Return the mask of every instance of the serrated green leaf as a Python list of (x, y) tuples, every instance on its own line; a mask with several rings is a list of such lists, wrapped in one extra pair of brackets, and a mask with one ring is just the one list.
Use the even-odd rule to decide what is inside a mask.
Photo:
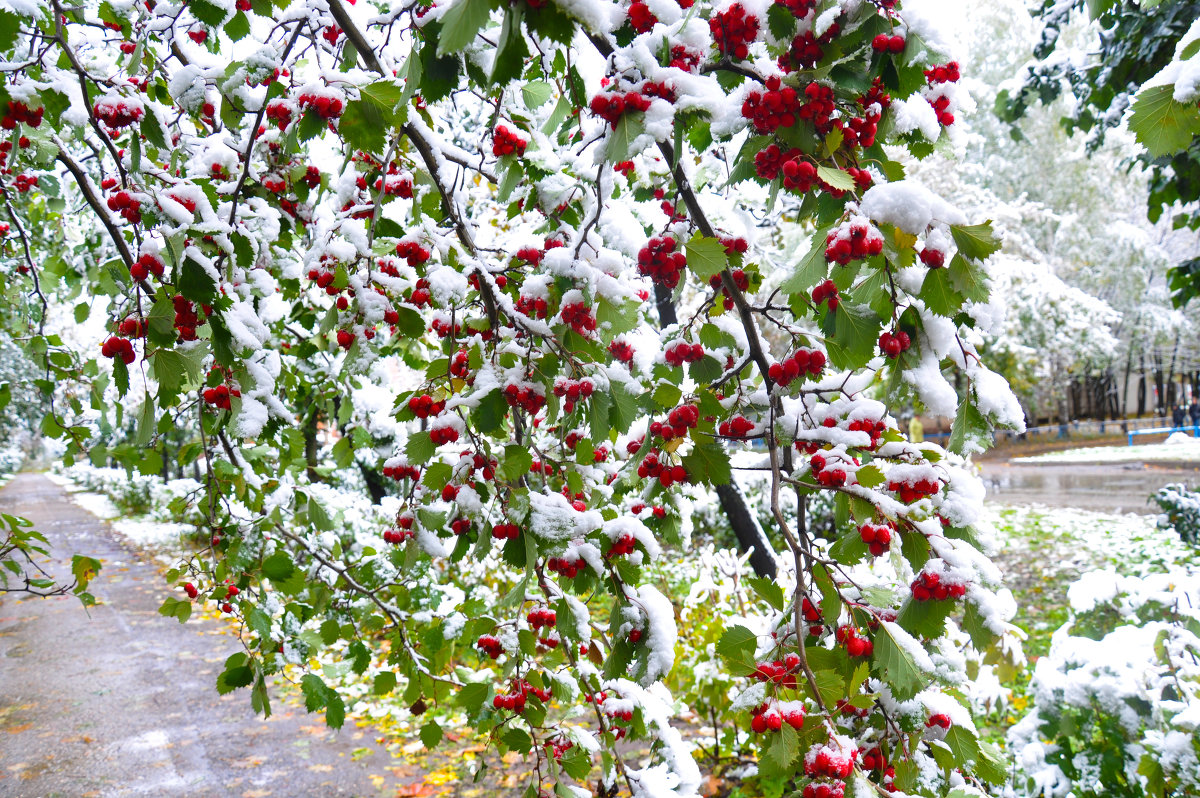
[(857, 185), (850, 174), (842, 170), (823, 166), (817, 166), (817, 175), (819, 179), (834, 189), (845, 191), (853, 191)]
[(724, 247), (718, 239), (708, 238), (698, 232), (686, 243), (686, 255), (688, 268), (703, 280), (708, 280), (711, 276), (719, 274), (728, 267), (728, 258)]
[(422, 726), (420, 730), (420, 739), (427, 749), (433, 749), (439, 744), (443, 736), (443, 731), (440, 725), (434, 721), (430, 721)]
[(791, 274), (781, 285), (781, 291), (788, 294), (795, 294), (807, 291), (827, 276), (829, 266), (824, 256), (826, 230), (819, 230), (810, 240), (810, 247), (804, 258)]
[(515, 444), (506, 445), (503, 461), (499, 464), (498, 475), (507, 480), (515, 482), (528, 473), (533, 461), (533, 456), (531, 451), (525, 447)]
[(866, 305), (855, 305), (843, 302), (826, 318), (832, 318), (833, 335), (826, 340), (829, 359), (834, 367), (840, 369), (854, 369), (859, 368), (871, 359), (875, 351), (876, 344), (882, 325), (882, 319)]
[(703, 481), (712, 485), (728, 485), (732, 478), (730, 459), (728, 453), (720, 444), (715, 443), (696, 444), (690, 453), (682, 458), (682, 463), (691, 481)]
[(893, 693), (898, 700), (905, 701), (910, 699), (925, 686), (930, 677), (918, 663), (913, 651), (920, 649), (920, 644), (895, 623), (881, 622), (874, 638), (874, 664), (876, 676), (891, 686)]
[(1174, 85), (1159, 85), (1140, 91), (1133, 102), (1129, 125), (1137, 140), (1155, 157), (1165, 156), (1187, 149), (1195, 137), (1200, 134), (1200, 110), (1195, 103), (1180, 103), (1173, 98)]
[(459, 0), (441, 16), (442, 29), (438, 38), (437, 57), (449, 54), (459, 53), (474, 40), (479, 31), (487, 24), (491, 8), (490, 0)]
[(295, 566), (290, 556), (286, 552), (278, 551), (263, 561), (262, 569), (263, 575), (273, 581), (287, 581), (295, 571)]
[(984, 452), (992, 443), (992, 430), (986, 419), (967, 396), (960, 404), (953, 423), (947, 448), (953, 453), (965, 456), (973, 453)]
[(535, 110), (550, 100), (553, 95), (553, 85), (544, 81), (530, 81), (521, 88), (523, 102), (529, 110)]
[(422, 431), (411, 435), (405, 445), (405, 453), (410, 463), (417, 465), (425, 464), (434, 454), (436, 448), (428, 432)]
[(928, 269), (922, 285), (919, 296), (931, 311), (946, 318), (952, 318), (962, 307), (964, 299), (955, 289), (948, 269), (942, 268)]
[(605, 156), (608, 162), (618, 162), (628, 159), (631, 155), (630, 151), (633, 141), (644, 132), (644, 122), (640, 113), (628, 112), (621, 115), (617, 122), (615, 128), (610, 129), (607, 141)]
[(975, 225), (952, 225), (950, 228), (953, 239), (960, 253), (966, 257), (978, 261), (985, 260), (1001, 248), (1001, 242), (995, 235), (989, 220)]

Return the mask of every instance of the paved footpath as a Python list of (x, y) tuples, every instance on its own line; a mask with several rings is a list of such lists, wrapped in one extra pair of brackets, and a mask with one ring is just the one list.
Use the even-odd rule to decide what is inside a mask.
[[(324, 727), (322, 717), (273, 700), (274, 715), (266, 721), (252, 712), (246, 690), (219, 697), (214, 682), (225, 658), (240, 648), (235, 638), (224, 633), (216, 620), (192, 620), (182, 625), (157, 613), (167, 589), (157, 566), (136, 549), (121, 543), (108, 526), (70, 501), (67, 492), (40, 474), (20, 474), (0, 491), (0, 512), (28, 517), (51, 542), (58, 559), (69, 562), (70, 553), (82, 553), (102, 559), (104, 567), (90, 589), (101, 604), (86, 613), (76, 598), (0, 598), (0, 798), (113, 798), (131, 796), (250, 798), (397, 795), (397, 783), (390, 756), (375, 746), (372, 734), (349, 725), (336, 735)], [(375, 751), (354, 761), (353, 752), (365, 747)]]

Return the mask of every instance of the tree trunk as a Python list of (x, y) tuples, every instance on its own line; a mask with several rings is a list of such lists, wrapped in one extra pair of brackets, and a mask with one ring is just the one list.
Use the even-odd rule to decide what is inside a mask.
[[(729, 485), (717, 486), (716, 490), (721, 506), (727, 517), (742, 550), (751, 552), (749, 561), (757, 576), (775, 579), (777, 572), (775, 552), (758, 520), (748, 507), (744, 495), (736, 482), (736, 478), (732, 478)], [(654, 296), (661, 327), (677, 324), (677, 317), (670, 290), (656, 282)]]

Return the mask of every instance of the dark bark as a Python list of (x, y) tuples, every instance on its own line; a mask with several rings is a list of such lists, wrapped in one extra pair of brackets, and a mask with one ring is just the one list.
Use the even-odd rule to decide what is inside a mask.
[(387, 493), (387, 486), (381, 474), (375, 470), (358, 463), (359, 468), (371, 498), (372, 504), (377, 505), (381, 504), (382, 499)]
[[(768, 539), (747, 505), (745, 498), (735, 481), (728, 485), (717, 486), (716, 490), (721, 506), (729, 521), (742, 551), (751, 551), (750, 564), (759, 577), (775, 578), (777, 571), (774, 552)], [(677, 324), (677, 316), (670, 289), (655, 283), (655, 300), (661, 327)]]

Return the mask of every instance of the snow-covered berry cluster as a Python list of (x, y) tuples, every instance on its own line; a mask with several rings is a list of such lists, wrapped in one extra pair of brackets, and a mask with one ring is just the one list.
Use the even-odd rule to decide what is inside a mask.
[(687, 264), (685, 254), (677, 249), (678, 243), (673, 237), (652, 237), (638, 252), (638, 272), (649, 277), (655, 282), (670, 288), (676, 287)]

